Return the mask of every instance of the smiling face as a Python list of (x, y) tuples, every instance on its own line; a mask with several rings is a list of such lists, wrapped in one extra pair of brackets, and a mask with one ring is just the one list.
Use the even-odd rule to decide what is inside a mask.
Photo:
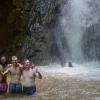
[(18, 63), (18, 58), (16, 56), (12, 56), (12, 64), (16, 66)]
[(25, 68), (29, 68), (30, 66), (30, 62), (27, 58), (24, 62), (24, 66)]

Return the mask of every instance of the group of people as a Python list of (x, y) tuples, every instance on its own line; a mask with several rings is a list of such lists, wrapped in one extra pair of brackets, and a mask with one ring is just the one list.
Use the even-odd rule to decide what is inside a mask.
[[(38, 69), (35, 65), (30, 63), (29, 59), (25, 59), (23, 64), (20, 64), (18, 61), (18, 57), (16, 56), (12, 56), (11, 59), (11, 64), (7, 64), (6, 59), (6, 57), (2, 56), (0, 60), (1, 60), (0, 63), (0, 95), (2, 95), (6, 93), (7, 93), (7, 91), (12, 94), (18, 94), (33, 95), (36, 91), (35, 78), (38, 77), (36, 78), (42, 79), (42, 75), (41, 74), (38, 70)], [(8, 84), (7, 80), (7, 75), (9, 75), (10, 80)]]

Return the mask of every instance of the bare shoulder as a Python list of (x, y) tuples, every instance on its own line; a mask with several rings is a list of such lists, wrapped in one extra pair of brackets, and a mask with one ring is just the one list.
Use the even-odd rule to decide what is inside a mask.
[(12, 68), (12, 64), (8, 64), (6, 67), (6, 70), (10, 70)]
[(23, 68), (23, 65), (19, 63), (18, 62), (18, 66), (21, 68)]
[(8, 64), (7, 67), (7, 68), (11, 68), (12, 66), (12, 64)]
[(22, 64), (18, 63), (19, 68), (21, 72), (22, 73), (24, 66)]

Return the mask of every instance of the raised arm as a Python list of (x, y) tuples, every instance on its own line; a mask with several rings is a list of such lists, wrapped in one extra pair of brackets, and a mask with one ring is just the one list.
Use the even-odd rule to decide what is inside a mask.
[(42, 75), (41, 74), (38, 70), (36, 66), (34, 69), (35, 69), (35, 76), (40, 79), (42, 79)]

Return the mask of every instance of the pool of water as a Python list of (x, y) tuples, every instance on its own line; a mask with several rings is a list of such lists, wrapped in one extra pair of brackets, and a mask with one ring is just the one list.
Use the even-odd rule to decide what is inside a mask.
[(16, 95), (8, 95), (2, 96), (1, 95), (0, 100), (100, 100), (100, 72), (99, 63), (92, 63), (90, 64), (86, 63), (81, 65), (73, 63), (73, 67), (69, 68), (67, 65), (64, 67), (58, 66), (58, 65), (40, 66), (39, 69), (41, 72), (43, 76), (43, 78), (42, 80), (36, 79), (37, 91), (34, 95), (30, 96)]

